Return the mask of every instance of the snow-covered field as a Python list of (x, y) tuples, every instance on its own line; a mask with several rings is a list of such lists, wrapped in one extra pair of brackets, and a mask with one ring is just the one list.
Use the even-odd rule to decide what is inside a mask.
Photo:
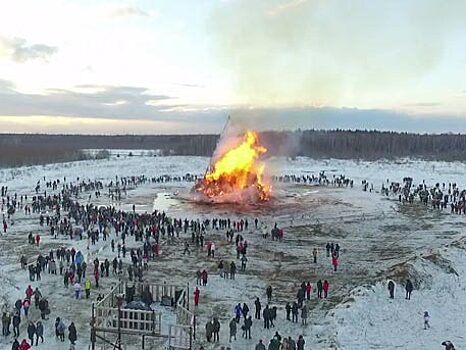
[[(147, 184), (131, 190), (121, 203), (115, 204), (128, 211), (134, 203), (140, 212), (162, 207), (170, 216), (197, 218), (219, 216), (259, 218), (263, 228), (257, 231), (251, 228), (244, 236), (248, 243), (248, 268), (233, 281), (221, 279), (215, 271), (216, 261), (207, 259), (205, 252), (197, 252), (188, 257), (182, 254), (183, 244), (165, 246), (160, 261), (153, 264), (148, 280), (172, 280), (182, 283), (195, 281), (194, 272), (201, 267), (210, 271), (209, 285), (201, 288), (201, 303), (197, 311), (199, 324), (198, 339), (205, 341), (205, 323), (213, 314), (221, 318), (220, 346), (204, 345), (207, 349), (219, 349), (221, 344), (232, 349), (253, 349), (259, 338), (268, 343), (277, 330), (282, 336), (304, 335), (307, 349), (442, 349), (441, 342), (450, 339), (458, 349), (463, 348), (465, 326), (462, 312), (466, 303), (466, 264), (463, 259), (466, 216), (449, 215), (449, 209), (441, 212), (416, 204), (402, 204), (376, 193), (387, 180), (398, 181), (407, 176), (414, 178), (414, 183), (457, 183), (462, 189), (466, 184), (465, 163), (432, 162), (415, 160), (385, 161), (315, 160), (299, 158), (294, 160), (273, 158), (269, 167), (276, 174), (317, 174), (324, 169), (329, 176), (343, 174), (355, 180), (355, 188), (312, 187), (295, 184), (274, 184), (276, 200), (268, 205), (251, 208), (198, 205), (179, 199), (178, 194), (189, 192), (190, 183)], [(74, 182), (76, 178), (109, 181), (117, 176), (202, 174), (209, 160), (201, 157), (112, 157), (108, 160), (88, 161), (0, 170), (0, 186), (7, 185), (10, 193), (32, 196), (38, 180), (66, 179)], [(21, 253), (31, 257), (61, 245), (86, 251), (86, 241), (54, 240), (39, 225), (37, 215), (27, 216), (18, 211), (6, 235), (0, 236), (0, 297), (11, 306), (17, 298), (23, 297), (28, 281), (27, 273), (18, 267)], [(52, 311), (50, 320), (46, 321), (45, 343), (39, 349), (68, 349), (54, 338), (53, 319), (59, 315), (65, 318), (65, 323), (75, 322), (78, 329), (77, 349), (88, 349), (91, 300), (72, 300), (72, 289), (64, 289), (62, 278), (45, 274), (41, 282), (34, 282), (49, 298)], [(265, 288), (271, 284), (274, 289), (273, 303), (278, 309), (277, 327), (265, 331), (259, 322), (253, 322), (252, 340), (242, 339), (238, 328), (238, 340), (228, 343), (228, 323), (238, 302), (246, 302), (253, 313), (256, 296), (265, 304)], [(306, 327), (286, 321), (284, 307), (287, 301), (292, 302), (302, 281), (310, 281), (315, 285), (318, 279), (327, 279), (331, 286), (328, 300), (317, 300), (315, 293), (311, 296), (309, 319)], [(209, 238), (217, 243), (218, 257), (230, 261), (236, 259), (235, 246), (226, 241), (224, 232), (209, 232)], [(342, 248), (339, 272), (333, 272), (324, 248), (327, 242), (339, 243)], [(276, 222), (285, 230), (284, 242), (263, 239), (261, 233)], [(101, 241), (88, 252), (89, 260), (96, 256), (113, 258), (108, 242)], [(41, 232), (44, 236), (40, 249), (27, 244), (28, 232)], [(410, 301), (405, 300), (403, 284), (406, 278), (412, 278), (416, 288)], [(389, 300), (386, 284), (387, 278), (393, 278), (398, 283), (395, 299)], [(361, 191), (361, 180), (368, 180), (376, 191), (371, 193)], [(423, 314), (426, 310), (431, 316), (431, 329), (423, 330)], [(102, 278), (102, 291), (108, 290), (116, 281)], [(0, 340), (0, 349), (11, 349), (11, 338)], [(312, 264), (312, 251), (314, 247), (319, 249), (318, 264)], [(110, 204), (110, 198), (103, 196), (98, 204)], [(32, 319), (38, 320), (37, 310), (32, 310)], [(79, 200), (86, 204), (89, 200), (86, 194)], [(26, 337), (25, 324), (22, 324), (21, 336)], [(128, 248), (140, 246), (131, 241)]]

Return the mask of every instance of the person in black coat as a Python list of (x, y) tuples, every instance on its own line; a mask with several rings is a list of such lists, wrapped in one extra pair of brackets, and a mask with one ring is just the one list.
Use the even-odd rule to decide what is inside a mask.
[(318, 298), (322, 298), (322, 289), (323, 291), (322, 281), (320, 280), (318, 280), (317, 285), (317, 294)]
[(390, 280), (388, 283), (388, 287), (389, 293), (391, 299), (394, 299), (394, 294), (395, 286), (394, 282)]
[(286, 319), (289, 321), (291, 321), (290, 315), (291, 313), (291, 306), (289, 302), (288, 301), (285, 307), (286, 313)]
[(298, 340), (297, 343), (297, 350), (304, 350), (304, 347), (305, 343), (304, 339), (302, 335), (300, 335)]
[(404, 299), (410, 300), (411, 294), (413, 290), (413, 286), (412, 282), (408, 279), (406, 283), (406, 298)]
[(249, 308), (246, 303), (243, 303), (242, 312), (244, 320), (246, 320), (248, 315), (249, 309)]
[(298, 321), (298, 305), (295, 301), (292, 306), (292, 322), (297, 323)]
[(68, 337), (71, 343), (72, 344), (74, 345), (77, 339), (77, 332), (75, 327), (74, 322), (71, 322), (70, 326), (68, 327), (69, 335)]
[(272, 298), (272, 287), (270, 286), (269, 285), (266, 289), (266, 293), (269, 304), (270, 303)]
[(252, 318), (250, 315), (246, 320), (245, 318), (243, 329), (243, 337), (251, 339), (251, 332), (252, 322)]
[(34, 337), (36, 333), (36, 328), (35, 324), (31, 321), (28, 326), (27, 329), (28, 337), (30, 341), (31, 344), (34, 344)]
[(15, 350), (19, 350), (19, 347), (20, 345), (17, 339), (15, 339), (12, 345), (12, 348), (10, 349)]
[(269, 329), (270, 327), (270, 310), (268, 305), (267, 304), (263, 311), (264, 329)]
[(39, 340), (40, 339), (41, 339), (41, 343), (45, 342), (44, 341), (43, 335), (44, 329), (43, 325), (41, 321), (38, 321), (36, 325), (36, 346), (38, 346)]
[(259, 298), (257, 297), (255, 301), (255, 319), (259, 319), (260, 321), (261, 308), (261, 304)]
[(20, 333), (19, 328), (19, 324), (21, 323), (21, 319), (19, 313), (15, 313), (15, 314), (12, 321), (13, 325), (14, 336), (17, 337), (18, 337)]

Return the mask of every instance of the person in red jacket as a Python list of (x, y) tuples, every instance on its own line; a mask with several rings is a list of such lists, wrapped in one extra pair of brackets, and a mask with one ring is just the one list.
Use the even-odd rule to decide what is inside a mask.
[(39, 234), (36, 234), (35, 241), (36, 241), (36, 245), (39, 246), (40, 240), (41, 238)]
[(205, 286), (207, 285), (208, 278), (208, 274), (206, 270), (204, 269), (201, 274), (202, 281), (202, 285)]
[(338, 263), (338, 259), (337, 255), (334, 254), (332, 257), (332, 264), (334, 268), (335, 273), (337, 271)]
[(30, 299), (26, 298), (25, 298), (22, 303), (22, 304), (25, 314), (26, 318), (28, 315), (28, 311), (31, 304), (31, 303)]
[(94, 273), (95, 280), (95, 284), (96, 288), (99, 288), (99, 284), (100, 274), (98, 269), (96, 269)]
[(326, 279), (323, 284), (324, 298), (328, 298), (327, 297), (329, 289), (329, 283)]
[(308, 284), (307, 282), (305, 289), (306, 287), (306, 292), (307, 300), (310, 300), (310, 297), (312, 292), (312, 288), (313, 288), (311, 283), (308, 280)]
[(28, 286), (25, 292), (27, 298), (30, 299), (31, 299), (32, 296), (34, 292), (31, 286), (32, 285), (28, 285)]
[(195, 291), (194, 292), (194, 301), (195, 307), (197, 307), (199, 303), (200, 295), (200, 290), (196, 287)]
[(19, 350), (27, 350), (31, 349), (31, 347), (27, 341), (28, 340), (24, 339), (23, 340), (20, 345)]

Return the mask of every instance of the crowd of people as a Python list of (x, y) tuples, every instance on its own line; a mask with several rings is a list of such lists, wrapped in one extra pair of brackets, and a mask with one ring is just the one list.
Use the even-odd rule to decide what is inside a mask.
[(392, 195), (397, 197), (399, 202), (407, 204), (413, 204), (417, 198), (418, 201), (426, 206), (430, 206), (435, 209), (444, 210), (450, 207), (450, 213), (459, 215), (461, 214), (466, 215), (466, 189), (462, 189), (455, 183), (436, 183), (432, 186), (429, 186), (424, 180), (416, 186), (412, 177), (406, 177), (400, 182), (393, 182), (388, 179), (381, 185), (381, 193), (386, 196)]
[[(117, 178), (105, 184), (101, 181), (82, 180), (77, 178), (76, 182), (68, 182), (64, 179), (38, 181), (33, 195), (10, 195), (6, 186), (1, 187), (2, 209), (6, 208), (7, 215), (3, 217), (3, 232), (6, 233), (16, 210), (23, 209), (26, 215), (37, 214), (39, 226), (52, 237), (87, 241), (87, 250), (101, 241), (109, 241), (114, 259), (96, 257), (92, 262), (85, 260), (87, 253), (71, 246), (52, 249), (33, 258), (21, 255), (20, 262), (21, 268), (27, 271), (31, 282), (41, 281), (44, 272), (54, 278), (62, 278), (64, 288), (71, 288), (74, 299), (91, 298), (91, 289), (98, 289), (101, 278), (115, 277), (142, 282), (150, 262), (158, 258), (162, 242), (181, 238), (184, 254), (191, 254), (190, 244), (200, 252), (206, 251), (206, 261), (215, 263), (220, 276), (225, 279), (234, 280), (237, 273), (246, 273), (249, 259), (248, 251), (249, 244), (244, 237), (247, 232), (260, 229), (261, 224), (258, 218), (240, 218), (216, 217), (209, 219), (170, 218), (165, 212), (156, 210), (151, 213), (139, 213), (133, 208), (127, 211), (119, 209), (115, 206), (101, 206), (91, 203), (92, 194), (98, 200), (107, 187), (110, 200), (121, 200), (130, 188), (149, 183), (182, 182), (192, 182), (198, 178), (194, 175), (188, 174), (182, 177), (163, 176), (155, 177), (136, 176)], [(276, 327), (279, 310), (284, 310), (283, 320), (307, 326), (310, 311), (309, 302), (315, 292), (317, 300), (328, 298), (331, 283), (326, 279), (318, 279), (314, 284), (309, 281), (301, 283), (294, 300), (282, 305), (272, 305), (272, 286), (268, 286), (265, 292), (267, 301), (261, 301), (258, 296), (254, 302), (254, 319), (247, 303), (239, 303), (233, 307), (233, 316), (228, 320), (226, 329), (230, 342), (235, 342), (239, 328), (243, 339), (252, 339), (253, 324), (261, 320), (260, 328), (267, 329)], [(23, 299), (19, 299), (12, 310), (5, 309), (2, 316), (3, 336), (9, 337), (13, 326), (13, 349), (26, 350), (44, 340), (44, 324), (47, 325), (51, 311), (48, 301), (36, 287), (35, 291), (29, 284)], [(398, 195), (400, 200), (411, 203), (417, 195), (424, 204), (430, 202), (435, 208), (445, 208), (449, 202), (454, 213), (465, 213), (465, 191), (460, 191), (456, 184), (444, 185), (437, 184), (431, 190), (424, 184), (414, 187), (410, 178), (405, 178), (402, 185), (394, 183), (382, 187), (382, 193)], [(273, 178), (275, 182), (312, 184), (342, 187), (353, 187), (353, 181), (343, 175), (329, 177), (323, 171), (317, 176), (312, 175), (301, 176), (289, 175)], [(293, 337), (283, 337), (277, 332), (270, 341), (261, 340), (255, 346), (255, 350), (304, 350), (305, 344), (303, 336)], [(77, 332), (73, 321), (67, 326), (61, 317), (57, 316), (54, 324), (57, 341), (64, 341), (67, 329), (71, 348), (76, 344)], [(236, 245), (232, 257), (219, 257), (216, 252), (218, 248), (210, 233), (220, 231), (225, 233), (226, 241)], [(207, 342), (219, 342), (222, 320), (216, 316), (206, 322), (205, 329)], [(338, 243), (327, 243), (325, 247), (326, 255), (334, 272), (338, 272), (340, 261), (340, 247)], [(207, 286), (209, 274), (207, 268), (196, 271), (197, 287), (193, 294), (195, 306), (199, 305), (201, 288)], [(41, 249), (42, 238), (39, 231), (29, 233), (28, 243)], [(272, 240), (283, 241), (283, 230), (276, 223), (269, 232)], [(35, 321), (29, 313), (32, 302), (40, 312), (40, 319)], [(413, 286), (409, 279), (406, 284), (406, 299), (410, 299)], [(27, 337), (20, 341), (20, 324), (26, 325)], [(316, 247), (312, 252), (312, 262), (317, 264), (319, 251)], [(139, 244), (139, 248), (127, 248), (129, 239)], [(395, 285), (388, 285), (390, 297), (394, 295)], [(78, 197), (90, 199), (86, 204), (78, 202)], [(369, 183), (363, 182), (365, 189), (369, 188)], [(426, 328), (430, 327), (427, 314)], [(87, 272), (91, 264), (91, 275)]]
[[(47, 316), (51, 313), (47, 299), (42, 294), (37, 286), (34, 290), (30, 284), (25, 291), (25, 295), (23, 299), (18, 299), (11, 310), (6, 303), (2, 308), (2, 334), (6, 339), (12, 334), (12, 350), (28, 350), (33, 347), (38, 345), (44, 343), (44, 322), (47, 326), (49, 319)], [(74, 349), (74, 346), (77, 340), (77, 329), (72, 321), (67, 328), (62, 318), (57, 317), (55, 321), (55, 331), (56, 339), (63, 342), (65, 341), (65, 332), (68, 328), (68, 338), (70, 342), (70, 349)], [(34, 309), (40, 310), (40, 318), (36, 322), (34, 313), (31, 309), (32, 304), (34, 304)], [(22, 337), (21, 326), (23, 323), (25, 325), (27, 336), (20, 341)], [(13, 333), (11, 332), (12, 327)]]

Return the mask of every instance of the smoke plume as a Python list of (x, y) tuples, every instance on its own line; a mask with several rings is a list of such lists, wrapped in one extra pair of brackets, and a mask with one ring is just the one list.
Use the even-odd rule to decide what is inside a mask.
[(255, 106), (314, 106), (331, 105), (335, 106), (368, 105), (373, 101), (396, 100), (400, 86), (409, 86), (415, 91), (421, 78), (426, 77), (444, 58), (446, 41), (450, 33), (462, 26), (466, 5), (466, 1), (456, 0), (446, 2), (437, 0), (390, 1), (370, 0), (341, 1), (337, 0), (231, 0), (221, 2), (213, 12), (208, 30), (212, 53), (219, 64), (231, 73), (238, 103)]

